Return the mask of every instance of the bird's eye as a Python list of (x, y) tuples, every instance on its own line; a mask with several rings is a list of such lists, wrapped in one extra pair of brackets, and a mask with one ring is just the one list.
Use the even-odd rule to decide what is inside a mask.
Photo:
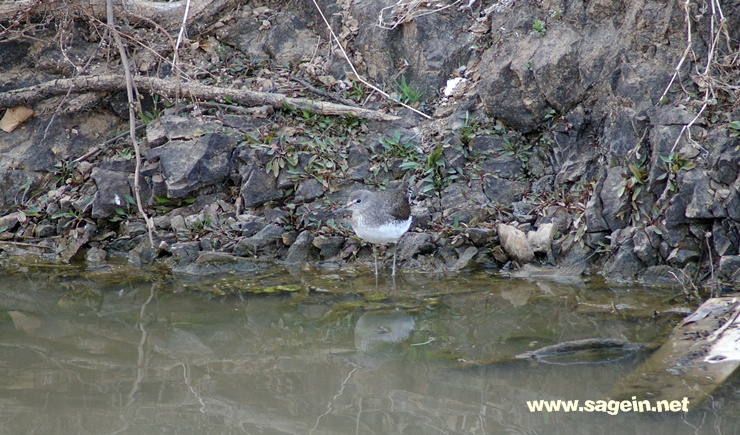
[(356, 199), (355, 203), (358, 204), (362, 202), (361, 198), (357, 198), (359, 199)]

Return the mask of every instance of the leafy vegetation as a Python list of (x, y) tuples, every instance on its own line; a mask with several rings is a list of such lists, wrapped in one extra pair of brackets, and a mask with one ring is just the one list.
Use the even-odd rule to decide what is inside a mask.
[(399, 94), (399, 98), (401, 102), (412, 105), (419, 102), (423, 96), (424, 92), (420, 90), (417, 86), (409, 82), (407, 82), (405, 76), (401, 76), (400, 80), (394, 81), (394, 86), (396, 90)]
[(540, 35), (541, 36), (545, 36), (547, 32), (546, 23), (538, 18), (535, 18), (533, 21), (531, 33)]
[(667, 180), (669, 190), (674, 192), (678, 191), (677, 178), (679, 171), (692, 169), (696, 166), (688, 159), (676, 152), (672, 152), (667, 156), (660, 156), (661, 162), (661, 168), (664, 172), (659, 176), (657, 178), (658, 181)]

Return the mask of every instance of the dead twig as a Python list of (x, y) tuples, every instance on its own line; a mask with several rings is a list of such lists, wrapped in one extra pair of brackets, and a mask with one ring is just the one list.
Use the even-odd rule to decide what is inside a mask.
[[(397, 121), (399, 117), (378, 111), (332, 103), (292, 97), (288, 97), (282, 94), (203, 85), (199, 83), (189, 83), (186, 88), (192, 97), (202, 100), (214, 100), (220, 102), (232, 102), (245, 106), (258, 106), (269, 105), (276, 109), (282, 109), (289, 107), (316, 112), (321, 114), (342, 116), (351, 115), (360, 118), (382, 121)], [(0, 93), (0, 108), (7, 108), (25, 104), (31, 104), (55, 96), (65, 94), (69, 88), (73, 88), (73, 93), (120, 91), (127, 88), (125, 77), (117, 75), (105, 75), (103, 76), (84, 76), (71, 79), (58, 79), (32, 86)], [(131, 77), (138, 90), (159, 94), (168, 97), (175, 97), (182, 86), (179, 82), (151, 77)]]
[(129, 110), (129, 130), (130, 136), (135, 152), (135, 159), (136, 163), (134, 177), (134, 195), (139, 213), (147, 224), (149, 238), (152, 249), (154, 246), (154, 223), (143, 208), (140, 192), (140, 180), (141, 158), (140, 148), (136, 134), (136, 114), (134, 108), (135, 99), (134, 96), (134, 83), (125, 47), (118, 33), (115, 28), (112, 0), (107, 0), (107, 23), (111, 33), (118, 47), (119, 53), (124, 71)]

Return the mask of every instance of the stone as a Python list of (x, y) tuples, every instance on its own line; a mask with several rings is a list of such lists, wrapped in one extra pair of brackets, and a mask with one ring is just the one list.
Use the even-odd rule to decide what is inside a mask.
[(267, 224), (265, 227), (253, 236), (245, 238), (239, 241), (234, 248), (234, 254), (240, 256), (248, 254), (252, 254), (282, 239), (282, 233), (285, 231), (283, 227), (275, 224)]
[(353, 142), (349, 148), (347, 161), (348, 165), (347, 174), (350, 179), (358, 181), (364, 180), (370, 173), (370, 155), (364, 146)]
[(585, 219), (587, 227), (587, 231), (590, 233), (598, 233), (610, 231), (609, 227), (603, 216), (603, 209), (601, 200), (598, 195), (592, 195), (586, 205), (585, 214)]
[(10, 213), (0, 218), (0, 230), (5, 231), (11, 231), (21, 222), (26, 220), (26, 217), (24, 213), (19, 211)]
[(397, 255), (398, 259), (407, 260), (419, 255), (424, 255), (433, 252), (436, 246), (431, 235), (426, 233), (410, 232), (404, 235), (399, 241)]
[(530, 187), (529, 183), (521, 181), (514, 181), (487, 174), (484, 178), (484, 193), (489, 200), (495, 203), (503, 205), (508, 205), (514, 202), (521, 200), (524, 194), (528, 191)]
[(298, 234), (297, 238), (290, 246), (284, 261), (289, 264), (304, 263), (315, 261), (318, 257), (318, 250), (312, 245), (313, 237), (307, 229)]
[(313, 239), (312, 245), (318, 249), (322, 258), (330, 258), (335, 256), (339, 253), (345, 242), (345, 238), (341, 236), (329, 236), (319, 235)]
[(524, 232), (516, 228), (506, 224), (498, 224), (497, 229), (501, 246), (506, 253), (514, 260), (520, 263), (529, 263), (534, 257), (534, 253), (527, 240), (527, 237)]
[(712, 219), (715, 217), (711, 210), (712, 205), (714, 201), (713, 197), (714, 193), (710, 186), (710, 180), (706, 171), (697, 169), (693, 169), (685, 173), (681, 180), (680, 191), (687, 191), (688, 198), (685, 211), (686, 218), (691, 219)]
[(681, 268), (692, 262), (698, 262), (701, 258), (701, 252), (694, 250), (677, 247), (678, 248), (674, 248), (666, 259), (666, 261), (669, 265)]
[(645, 268), (643, 264), (634, 252), (634, 247), (631, 238), (619, 246), (616, 251), (606, 262), (603, 267), (602, 272), (605, 278), (616, 281), (633, 281), (639, 272)]
[(101, 249), (96, 247), (92, 247), (87, 250), (85, 257), (86, 261), (89, 265), (99, 265), (104, 264), (108, 254), (104, 249)]
[(175, 276), (180, 275), (190, 275), (200, 277), (222, 276), (235, 275), (247, 275), (252, 274), (266, 267), (266, 265), (255, 262), (249, 259), (224, 253), (216, 252), (199, 252), (197, 259), (193, 262), (187, 262), (181, 265), (176, 266), (172, 269)]
[(467, 237), (474, 246), (481, 247), (486, 246), (490, 244), (492, 238), (496, 235), (496, 231), (491, 228), (477, 228), (468, 228), (466, 231)]
[(630, 214), (628, 211), (629, 203), (628, 197), (632, 193), (626, 190), (623, 195), (618, 194), (626, 182), (623, 176), (624, 169), (620, 167), (613, 167), (608, 169), (606, 178), (603, 183), (600, 194), (600, 198), (602, 203), (602, 215), (610, 231), (626, 228)]
[(123, 172), (110, 171), (97, 168), (93, 168), (91, 176), (97, 188), (97, 193), (93, 201), (91, 215), (94, 218), (110, 218), (116, 215), (116, 209), (121, 209), (125, 210), (130, 207), (125, 198), (126, 196), (131, 197), (132, 191), (128, 179), (128, 174)]
[(297, 203), (309, 202), (315, 199), (323, 194), (324, 190), (322, 185), (320, 181), (314, 178), (310, 178), (303, 181), (299, 184), (295, 194), (294, 201)]
[(536, 231), (531, 231), (527, 233), (527, 240), (531, 248), (534, 253), (550, 253), (552, 250), (552, 243), (554, 236), (558, 230), (556, 226), (552, 223), (546, 223), (541, 225), (540, 225)]
[(473, 260), (478, 253), (479, 252), (478, 248), (471, 246), (466, 247), (468, 248), (456, 250), (458, 254), (457, 260), (453, 263), (447, 266), (449, 270), (454, 271), (458, 271), (470, 267)]
[(660, 241), (660, 237), (655, 227), (651, 226), (644, 229), (640, 229), (636, 230), (632, 238), (634, 246), (634, 253), (645, 265), (650, 266), (657, 264), (658, 256), (658, 248)]
[(737, 255), (740, 251), (740, 232), (737, 225), (728, 220), (723, 221), (715, 220), (713, 224), (711, 236), (715, 252), (720, 256), (733, 255)]
[(189, 140), (172, 140), (157, 148), (151, 149), (146, 155), (148, 161), (158, 157), (167, 188), (167, 198), (184, 198), (206, 187), (218, 185), (224, 182), (230, 174), (232, 152), (235, 147), (235, 138), (223, 134), (209, 133), (195, 139)]
[(740, 255), (727, 255), (721, 257), (719, 263), (719, 273), (722, 278), (731, 280), (736, 282), (740, 282)]
[(199, 255), (200, 249), (200, 243), (197, 241), (190, 242), (178, 242), (171, 245), (169, 249), (172, 254), (173, 259), (174, 259), (178, 262), (191, 262), (197, 259)]
[(248, 208), (252, 208), (263, 204), (266, 202), (276, 200), (281, 197), (281, 192), (277, 188), (276, 178), (271, 174), (266, 173), (264, 169), (261, 168), (257, 165), (252, 165), (250, 171), (243, 175), (243, 183), (241, 187), (240, 192), (243, 201), (243, 205)]

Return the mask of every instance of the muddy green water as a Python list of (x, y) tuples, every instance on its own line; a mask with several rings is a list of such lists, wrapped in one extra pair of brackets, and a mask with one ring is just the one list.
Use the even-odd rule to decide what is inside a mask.
[(606, 285), (597, 280), (537, 281), (502, 278), (486, 271), (447, 277), (402, 272), (394, 284), (382, 276), (377, 285), (373, 276), (363, 271), (265, 269), (246, 275), (218, 276), (208, 280), (168, 276), (158, 272), (96, 271), (28, 267), (0, 277), (0, 434), (143, 434), (166, 433), (189, 434), (517, 434), (684, 433), (731, 434), (740, 432), (740, 383), (731, 383), (699, 410), (686, 413), (622, 413), (614, 416), (602, 413), (529, 412), (527, 401), (546, 399), (604, 400), (613, 386), (650, 353), (646, 352), (581, 356), (542, 362), (511, 361), (514, 355), (559, 341), (598, 337), (658, 344), (691, 306), (672, 297), (682, 289)]

